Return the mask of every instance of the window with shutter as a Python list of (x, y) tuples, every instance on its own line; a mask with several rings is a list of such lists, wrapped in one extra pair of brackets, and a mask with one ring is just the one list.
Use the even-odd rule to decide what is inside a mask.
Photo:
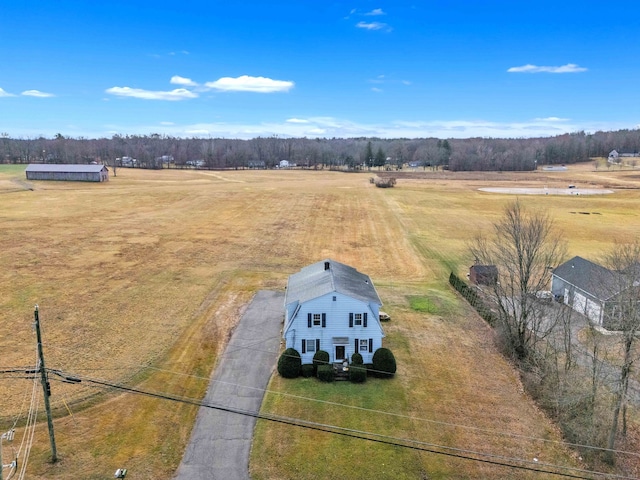
[(311, 328), (312, 326), (312, 314), (310, 313), (308, 313), (308, 328)]
[(302, 339), (302, 346), (301, 350), (303, 354), (306, 353), (306, 340), (304, 339)]
[(322, 328), (326, 328), (326, 313), (322, 313)]
[(307, 352), (312, 353), (316, 351), (316, 340), (314, 339), (307, 339), (306, 342), (306, 348)]
[(349, 316), (349, 327), (353, 327), (353, 313), (350, 313)]
[(367, 323), (368, 315), (366, 311), (363, 315), (363, 326), (366, 327), (367, 327)]

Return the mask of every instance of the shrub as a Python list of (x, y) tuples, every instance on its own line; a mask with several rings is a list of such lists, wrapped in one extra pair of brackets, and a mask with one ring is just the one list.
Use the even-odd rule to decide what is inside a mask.
[(295, 378), (300, 375), (301, 367), (301, 358), (299, 352), (292, 348), (287, 348), (281, 355), (278, 361), (277, 369), (280, 375), (285, 378)]
[(349, 380), (354, 383), (362, 383), (366, 381), (367, 375), (367, 370), (365, 366), (361, 363), (360, 364), (352, 363), (349, 369)]
[(450, 272), (449, 283), (456, 289), (490, 326), (494, 326), (497, 324), (497, 320), (496, 316), (480, 297), (474, 289), (469, 286), (452, 272)]
[(376, 375), (382, 378), (390, 378), (396, 373), (396, 361), (392, 352), (386, 348), (379, 348), (374, 353), (372, 361), (373, 361), (373, 367)]
[(303, 377), (307, 378), (311, 377), (315, 375), (315, 366), (312, 364), (303, 364), (301, 367), (301, 373)]
[(314, 375), (318, 374), (317, 373), (317, 367), (321, 365), (328, 365), (330, 357), (328, 352), (322, 350), (318, 350), (314, 355), (313, 360), (314, 371)]
[(363, 358), (361, 354), (357, 352), (356, 352), (352, 355), (351, 359), (351, 363), (354, 364), (362, 365), (363, 363)]
[(375, 183), (376, 187), (381, 188), (389, 188), (393, 187), (396, 183), (396, 179), (391, 177), (392, 178), (387, 178), (383, 179), (379, 178), (375, 180)]
[(319, 380), (326, 382), (333, 382), (334, 378), (334, 371), (332, 365), (317, 365), (317, 376)]

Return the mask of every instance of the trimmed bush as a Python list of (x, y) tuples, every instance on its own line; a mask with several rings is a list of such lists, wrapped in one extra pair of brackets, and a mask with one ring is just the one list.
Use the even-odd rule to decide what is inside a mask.
[(311, 377), (315, 375), (315, 366), (312, 364), (303, 364), (301, 367), (301, 373), (303, 377), (307, 378)]
[(330, 357), (328, 352), (322, 350), (318, 350), (314, 355), (313, 360), (314, 371), (314, 375), (317, 375), (317, 367), (321, 365), (328, 365)]
[(367, 370), (365, 366), (361, 364), (352, 363), (349, 369), (349, 380), (354, 383), (362, 383), (366, 381), (367, 375)]
[(376, 376), (383, 378), (390, 378), (396, 373), (396, 361), (392, 352), (386, 348), (379, 348), (374, 353), (372, 361), (373, 361), (373, 366)]
[(301, 358), (299, 352), (292, 348), (287, 348), (281, 355), (278, 361), (277, 369), (279, 374), (284, 378), (295, 378), (299, 376), (301, 371)]
[(351, 357), (351, 363), (354, 364), (362, 365), (363, 363), (363, 358), (361, 354), (357, 352), (355, 352)]
[(332, 365), (317, 365), (317, 376), (319, 380), (326, 382), (333, 382), (334, 378), (334, 371)]

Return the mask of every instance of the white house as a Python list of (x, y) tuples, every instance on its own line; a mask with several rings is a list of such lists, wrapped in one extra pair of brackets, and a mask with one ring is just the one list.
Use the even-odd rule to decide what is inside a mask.
[(353, 353), (358, 352), (362, 355), (364, 363), (371, 363), (374, 352), (381, 347), (384, 334), (379, 318), (379, 310), (382, 304), (375, 288), (370, 278), (351, 267), (333, 260), (326, 259), (303, 268), (289, 277), (285, 298), (285, 317), (283, 333), (287, 348), (295, 348), (301, 355), (303, 364), (311, 364), (315, 353), (320, 349), (329, 353), (330, 362), (350, 361)]

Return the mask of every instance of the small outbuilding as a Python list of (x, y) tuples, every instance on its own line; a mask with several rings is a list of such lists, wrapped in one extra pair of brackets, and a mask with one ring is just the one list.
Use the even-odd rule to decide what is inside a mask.
[(475, 264), (470, 267), (469, 275), (469, 279), (471, 283), (478, 285), (482, 285), (491, 286), (496, 285), (498, 278), (498, 268), (494, 265), (483, 265)]
[(26, 169), (26, 179), (31, 180), (71, 181), (100, 182), (105, 182), (109, 180), (109, 170), (105, 165), (89, 164), (91, 165), (77, 164), (29, 164)]

